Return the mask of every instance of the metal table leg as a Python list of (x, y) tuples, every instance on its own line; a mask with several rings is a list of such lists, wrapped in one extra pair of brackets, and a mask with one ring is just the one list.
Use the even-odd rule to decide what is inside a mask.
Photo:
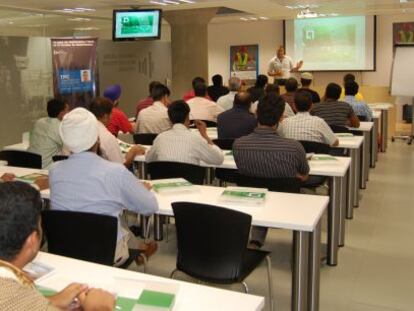
[(346, 218), (348, 219), (352, 219), (353, 217), (354, 198), (355, 192), (355, 182), (357, 179), (355, 175), (357, 174), (356, 167), (356, 163), (357, 151), (356, 149), (352, 149), (348, 151), (351, 158), (351, 164), (349, 172), (348, 181), (348, 198), (347, 203)]
[(367, 161), (369, 146), (369, 142), (368, 135), (369, 137), (369, 132), (363, 132), (364, 134), (364, 140), (362, 148), (361, 161), (361, 174), (360, 185), (361, 189), (366, 189), (367, 173), (369, 169), (367, 166)]
[(316, 226), (310, 237), (309, 248), (309, 252), (310, 256), (309, 261), (308, 291), (308, 311), (319, 311), (320, 286), (320, 259), (321, 253), (320, 249), (321, 245), (321, 223), (319, 222)]
[(356, 150), (356, 159), (355, 164), (356, 162), (355, 169), (355, 174), (354, 197), (354, 207), (358, 207), (359, 205), (359, 194), (360, 188), (361, 170), (362, 150), (362, 145), (360, 148)]
[(382, 110), (381, 117), (381, 152), (386, 152), (387, 147), (388, 129), (388, 110)]
[(159, 214), (154, 214), (154, 238), (156, 241), (160, 241), (163, 240), (163, 230), (164, 216), (160, 216)]
[(364, 135), (365, 139), (367, 142), (365, 150), (366, 155), (365, 156), (365, 180), (368, 181), (369, 181), (370, 163), (371, 154), (372, 130), (372, 128), (370, 132), (364, 132)]
[(329, 186), (330, 190), (330, 200), (328, 210), (328, 244), (327, 261), (328, 265), (333, 266), (337, 265), (338, 259), (338, 249), (339, 223), (340, 217), (339, 204), (341, 189), (340, 181), (340, 177), (331, 177)]
[(308, 280), (309, 258), (309, 241), (310, 233), (302, 231), (293, 231), (293, 259), (294, 259), (292, 275), (292, 292), (291, 311), (308, 311)]
[(377, 159), (378, 145), (377, 140), (378, 136), (378, 119), (376, 118), (374, 118), (374, 125), (373, 129), (371, 133), (371, 153), (370, 166), (371, 168), (375, 168)]
[(347, 207), (348, 206), (347, 201), (347, 193), (348, 195), (347, 186), (348, 182), (347, 182), (349, 175), (349, 170), (345, 176), (340, 178), (340, 203), (339, 201), (340, 209), (340, 216), (339, 227), (338, 242), (338, 246), (342, 248), (345, 244), (345, 223)]
[(150, 232), (148, 232), (149, 221), (149, 217), (147, 216), (140, 215), (141, 233), (141, 238), (145, 239), (149, 237), (146, 236), (146, 234)]

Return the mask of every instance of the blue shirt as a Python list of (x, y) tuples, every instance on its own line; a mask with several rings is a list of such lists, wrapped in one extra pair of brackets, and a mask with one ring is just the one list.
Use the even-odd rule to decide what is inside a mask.
[(369, 106), (364, 102), (357, 100), (355, 96), (347, 95), (344, 97), (344, 101), (348, 103), (352, 107), (354, 111), (357, 116), (362, 116), (366, 118), (366, 121), (372, 121), (373, 117), (373, 113)]
[(253, 131), (257, 125), (257, 120), (255, 116), (246, 109), (241, 107), (233, 106), (233, 108), (222, 113), (217, 117), (217, 123), (218, 139), (236, 139), (249, 134), (253, 132)]
[(58, 162), (53, 165), (49, 172), (50, 192), (51, 208), (54, 210), (62, 210), (101, 214), (113, 216), (118, 218), (118, 240), (122, 239), (123, 235), (120, 225), (119, 217), (124, 209), (145, 215), (150, 215), (158, 210), (158, 205), (155, 196), (143, 186), (139, 180), (121, 164), (110, 162), (91, 152), (83, 152), (76, 154), (72, 154), (67, 160)]

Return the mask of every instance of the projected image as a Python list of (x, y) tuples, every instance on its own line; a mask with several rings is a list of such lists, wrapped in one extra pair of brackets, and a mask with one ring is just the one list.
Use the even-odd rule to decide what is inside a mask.
[(295, 58), (304, 60), (304, 70), (324, 68), (325, 69), (337, 68), (340, 62), (342, 69), (355, 68), (363, 68), (365, 61), (365, 17), (341, 17), (329, 18), (299, 19), (294, 21), (295, 51)]

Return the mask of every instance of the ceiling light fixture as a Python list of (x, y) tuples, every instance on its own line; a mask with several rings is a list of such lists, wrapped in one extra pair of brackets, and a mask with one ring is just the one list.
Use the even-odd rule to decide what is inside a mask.
[(318, 17), (318, 15), (317, 13), (312, 11), (308, 8), (302, 10), (297, 14), (297, 18), (299, 19), (308, 18), (314, 18)]
[(164, 3), (178, 5), (181, 3), (175, 1), (169, 0), (163, 0), (164, 2)]
[(153, 4), (167, 6), (168, 4), (163, 2), (155, 1), (150, 1), (151, 4)]

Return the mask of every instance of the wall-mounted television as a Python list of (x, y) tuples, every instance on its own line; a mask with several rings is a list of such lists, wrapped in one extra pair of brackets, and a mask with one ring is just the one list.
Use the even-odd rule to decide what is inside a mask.
[(125, 10), (113, 10), (113, 41), (124, 41), (147, 40), (153, 40), (160, 39), (161, 33), (161, 29), (162, 11), (157, 9), (146, 10), (134, 9), (129, 9)]

